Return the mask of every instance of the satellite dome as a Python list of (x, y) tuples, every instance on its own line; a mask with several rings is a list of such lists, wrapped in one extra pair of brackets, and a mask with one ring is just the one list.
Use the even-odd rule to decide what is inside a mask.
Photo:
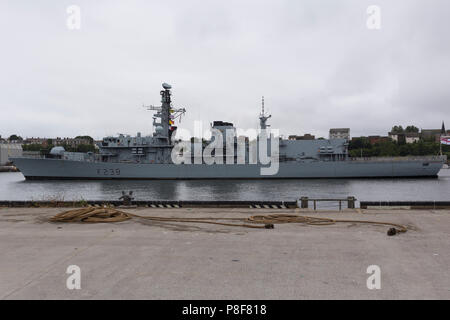
[(170, 84), (164, 83), (163, 82), (162, 87), (167, 90), (168, 90), (172, 88), (172, 86)]
[(57, 147), (53, 147), (50, 151), (50, 154), (53, 155), (63, 155), (65, 151), (64, 147), (60, 146), (55, 146)]
[(155, 130), (156, 132), (157, 133), (163, 133), (163, 127), (161, 126), (156, 126)]

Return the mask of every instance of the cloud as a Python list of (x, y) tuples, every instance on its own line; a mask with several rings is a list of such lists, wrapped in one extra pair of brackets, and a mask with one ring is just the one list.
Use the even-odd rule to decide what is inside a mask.
[[(194, 120), (201, 120), (206, 124), (215, 120), (231, 121), (243, 129), (257, 126), (262, 94), (266, 99), (266, 110), (272, 114), (271, 125), (286, 135), (310, 132), (319, 136), (327, 136), (329, 127), (350, 127), (353, 135), (386, 134), (393, 124), (414, 124), (420, 127), (439, 128), (442, 120), (448, 120), (450, 94), (446, 86), (450, 81), (449, 46), (446, 36), (450, 21), (446, 15), (450, 8), (446, 0), (429, 2), (422, 0), (376, 1), (381, 10), (381, 30), (368, 30), (366, 26), (366, 8), (374, 3), (365, 0), (317, 1), (196, 1), (96, 1), (20, 3), (12, 2), (0, 4), (1, 68), (0, 133), (4, 136), (15, 133), (25, 136), (70, 136), (88, 134), (98, 138), (120, 132), (134, 134), (138, 131), (149, 135), (151, 131), (151, 115), (141, 104), (159, 104), (159, 92), (162, 81), (173, 84), (173, 104), (187, 108), (188, 113), (179, 126), (192, 130)], [(71, 31), (66, 28), (66, 7), (74, 3), (81, 7), (81, 30)]]

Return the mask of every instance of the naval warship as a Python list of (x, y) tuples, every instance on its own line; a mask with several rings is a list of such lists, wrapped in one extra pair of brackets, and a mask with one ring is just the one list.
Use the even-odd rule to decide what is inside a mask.
[[(267, 151), (270, 155), (272, 147), (276, 157), (271, 157), (272, 163), (259, 161), (259, 143), (254, 150), (251, 139), (245, 139), (240, 158), (237, 143), (237, 136), (226, 141), (227, 148), (234, 152), (218, 152), (216, 147), (211, 155), (215, 162), (201, 157), (209, 142), (214, 142), (214, 136), (208, 141), (193, 142), (183, 152), (175, 151), (184, 142), (175, 139), (176, 123), (186, 111), (185, 108), (176, 108), (171, 105), (171, 86), (165, 82), (161, 91), (161, 106), (151, 106), (147, 108), (156, 112), (153, 117), (154, 132), (148, 136), (143, 136), (138, 132), (136, 136), (122, 135), (105, 137), (98, 144), (98, 152), (78, 153), (67, 152), (61, 147), (54, 147), (49, 155), (39, 158), (15, 157), (11, 159), (26, 179), (155, 179), (276, 179), (299, 178), (370, 178), (405, 177), (436, 177), (446, 160), (446, 156), (363, 158), (351, 158), (348, 153), (348, 139), (289, 140), (278, 137), (274, 138), (271, 134), (257, 137), (257, 141), (266, 141)], [(235, 128), (231, 122), (213, 121), (211, 129), (222, 134), (228, 139), (227, 132), (235, 132)], [(260, 125), (259, 132), (267, 131), (269, 126), (265, 123), (271, 116), (264, 113), (264, 105), (259, 117)], [(264, 172), (271, 165), (275, 170)], [(258, 149), (257, 156), (251, 151)], [(277, 144), (268, 143), (268, 139)], [(174, 153), (178, 158), (175, 162)], [(201, 148), (200, 153), (195, 150)]]

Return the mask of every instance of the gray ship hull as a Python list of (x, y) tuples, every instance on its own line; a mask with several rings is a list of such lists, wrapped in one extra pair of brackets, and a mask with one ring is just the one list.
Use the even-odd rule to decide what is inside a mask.
[(179, 165), (171, 164), (145, 164), (77, 161), (54, 159), (15, 158), (11, 159), (23, 174), (26, 179), (92, 179), (96, 180), (113, 179), (276, 179), (299, 178), (371, 178), (394, 177), (436, 177), (446, 158), (440, 157), (423, 158), (417, 159), (385, 159), (357, 161), (328, 161), (306, 162), (280, 162), (277, 175), (260, 175), (261, 166), (248, 164), (239, 165), (235, 164), (209, 165), (183, 164)]

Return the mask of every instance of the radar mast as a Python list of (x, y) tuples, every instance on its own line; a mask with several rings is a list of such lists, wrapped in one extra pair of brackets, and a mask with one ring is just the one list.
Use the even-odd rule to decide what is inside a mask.
[[(169, 144), (173, 133), (177, 127), (173, 124), (178, 117), (181, 122), (181, 116), (186, 112), (186, 108), (173, 108), (171, 101), (171, 85), (164, 83), (162, 85), (164, 90), (161, 90), (160, 94), (161, 96), (161, 106), (143, 106), (150, 110), (156, 111), (153, 117), (153, 125), (155, 129), (159, 127), (160, 129), (155, 130), (155, 135), (163, 138), (167, 138)], [(160, 122), (155, 121), (158, 118), (160, 118)]]

